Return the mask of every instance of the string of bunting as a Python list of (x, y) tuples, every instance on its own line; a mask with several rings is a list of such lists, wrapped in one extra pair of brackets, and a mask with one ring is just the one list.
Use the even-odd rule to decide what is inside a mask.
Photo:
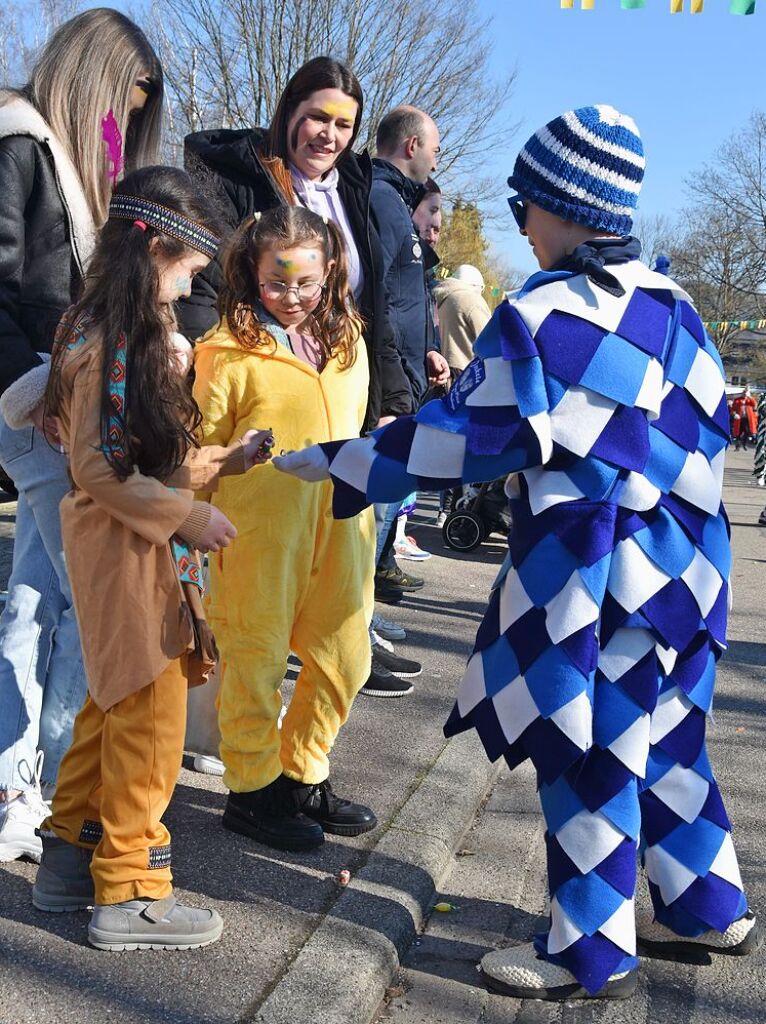
[(714, 332), (726, 330), (731, 328), (735, 328), (741, 330), (762, 330), (766, 329), (766, 319), (758, 320), (744, 320), (740, 321), (732, 320), (712, 321), (704, 322), (704, 327)]
[[(738, 15), (750, 15), (755, 14), (756, 0), (730, 0), (730, 13)], [(647, 0), (620, 0), (621, 6), (625, 10), (646, 8)], [(670, 14), (683, 13), (685, 9), (685, 0), (670, 0)], [(702, 13), (704, 9), (704, 0), (688, 0), (688, 5), (692, 14)], [(595, 0), (580, 0), (580, 6), (582, 10), (595, 10)], [(561, 8), (566, 9), (574, 9), (576, 5), (576, 0), (561, 0)]]

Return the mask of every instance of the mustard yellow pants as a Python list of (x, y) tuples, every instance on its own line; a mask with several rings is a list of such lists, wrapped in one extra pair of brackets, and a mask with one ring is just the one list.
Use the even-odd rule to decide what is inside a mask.
[(98, 905), (112, 904), (140, 897), (159, 899), (171, 894), (172, 887), (170, 835), (160, 819), (168, 807), (181, 765), (186, 721), (187, 681), (180, 660), (173, 661), (154, 682), (104, 712), (88, 697), (75, 722), (72, 745), (61, 763), (51, 817), (46, 824), (61, 838), (84, 848), (94, 848), (91, 870)]
[[(328, 778), (329, 755), (339, 731), (347, 719), (354, 698), (370, 674), (369, 624), (373, 607), (374, 522), (370, 509), (354, 520), (334, 521), (328, 503), (322, 503), (318, 526), (307, 515), (303, 521), (275, 520), (283, 534), (270, 533), (267, 526), (257, 533), (241, 531), (235, 543), (212, 562), (208, 612), (221, 654), (221, 686), (219, 695), (220, 753), (225, 766), (224, 782), (233, 792), (247, 792), (265, 787), (282, 774), (313, 785)], [(290, 650), (303, 662), (281, 731), (276, 727), (282, 704), (280, 691)]]

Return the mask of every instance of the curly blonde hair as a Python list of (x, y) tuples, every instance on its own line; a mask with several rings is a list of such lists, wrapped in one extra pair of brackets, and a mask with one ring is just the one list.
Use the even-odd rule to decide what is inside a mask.
[(319, 249), (329, 270), (320, 302), (311, 315), (315, 325), (315, 335), (325, 360), (336, 356), (344, 369), (355, 362), (357, 345), (363, 329), (363, 321), (354, 305), (348, 278), (348, 268), (343, 236), (335, 224), (300, 206), (281, 206), (246, 220), (230, 239), (223, 254), (223, 285), (219, 293), (218, 310), (243, 350), (277, 345), (258, 317), (255, 306), (259, 296), (258, 267), (262, 254), (269, 249), (287, 250), (302, 245)]

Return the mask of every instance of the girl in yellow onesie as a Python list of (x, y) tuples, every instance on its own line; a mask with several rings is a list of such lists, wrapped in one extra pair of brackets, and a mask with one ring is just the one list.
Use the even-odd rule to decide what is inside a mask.
[[(330, 788), (328, 756), (354, 699), (370, 672), (368, 630), (373, 601), (374, 522), (369, 511), (348, 521), (334, 520), (330, 484), (315, 488), (263, 465), (246, 478), (224, 480), (212, 501), (238, 529), (237, 544), (211, 558), (208, 614), (221, 651), (220, 750), (230, 791), (223, 826), (278, 849), (305, 850), (322, 844), (325, 832), (356, 836), (378, 824), (371, 809), (337, 797)], [(257, 422), (270, 425), (277, 449), (290, 450), (360, 432), (366, 408), (369, 373), (359, 318), (351, 301), (343, 239), (334, 224), (301, 207), (284, 206), (258, 216), (240, 227), (224, 255), (224, 284), (219, 300), (222, 323), (197, 346), (195, 396), (203, 415), (204, 444), (229, 445)], [(303, 663), (289, 708), (279, 731), (280, 689), (291, 649)]]

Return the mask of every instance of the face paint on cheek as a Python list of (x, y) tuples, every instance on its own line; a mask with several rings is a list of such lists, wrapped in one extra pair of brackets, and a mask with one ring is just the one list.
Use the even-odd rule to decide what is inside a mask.
[(178, 275), (173, 284), (173, 288), (179, 296), (183, 294), (191, 288), (191, 280), (188, 275), (184, 276)]
[(304, 114), (296, 123), (292, 131), (290, 139), (290, 147), (292, 151), (296, 151), (298, 146), (298, 139), (300, 130), (303, 125), (309, 118)]

